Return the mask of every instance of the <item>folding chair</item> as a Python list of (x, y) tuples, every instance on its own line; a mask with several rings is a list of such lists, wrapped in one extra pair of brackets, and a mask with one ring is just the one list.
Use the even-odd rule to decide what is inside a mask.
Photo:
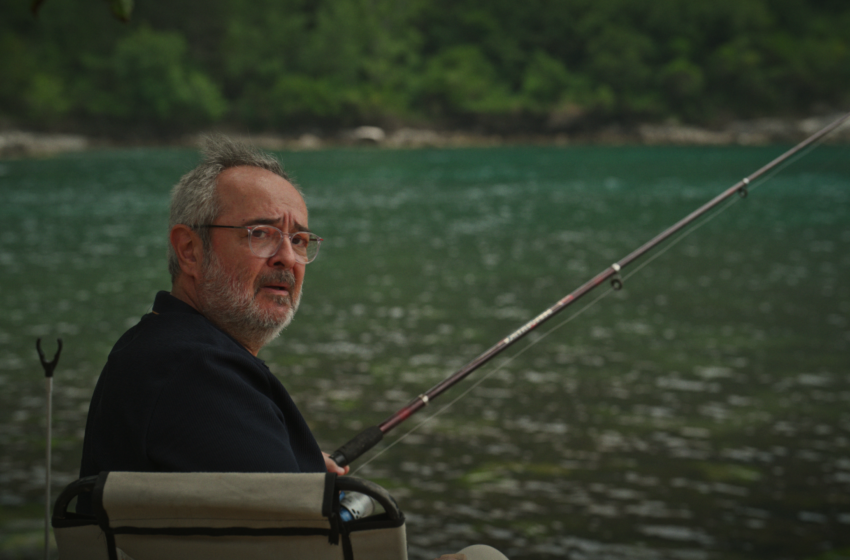
[[(407, 549), (404, 516), (388, 492), (374, 483), (353, 477), (338, 477), (332, 474), (246, 473), (154, 473), (104, 472), (99, 475), (78, 480), (67, 487), (56, 500), (52, 522), (61, 560), (264, 560), (269, 559), (348, 560), (407, 560)], [(340, 491), (361, 493), (370, 496), (384, 511), (377, 514), (344, 523), (340, 518)], [(67, 511), (74, 497), (90, 494), (93, 516)]]

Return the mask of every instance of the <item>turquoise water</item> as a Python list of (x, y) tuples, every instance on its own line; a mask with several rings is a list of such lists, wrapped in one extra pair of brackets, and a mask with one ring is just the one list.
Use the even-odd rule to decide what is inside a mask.
[[(571, 310), (553, 320), (387, 437), (389, 445), (486, 375), (486, 380), (446, 411), (370, 461), (358, 474), (388, 487), (407, 513), (412, 558), (431, 558), (473, 542), (488, 542), (516, 558), (808, 558), (850, 547), (850, 197), (850, 147), (822, 146), (785, 168), (634, 274), (627, 268), (625, 289), (603, 298), (560, 329)], [(317, 261), (309, 265), (301, 311), (291, 327), (261, 354), (293, 395), (326, 451), (388, 415), (669, 225), (782, 152), (784, 147), (738, 148), (598, 147), (506, 147), (481, 149), (397, 151), (345, 150), (280, 154), (307, 195), (311, 227), (326, 240)], [(34, 346), (40, 336), (49, 355), (60, 336), (66, 345), (55, 377), (54, 493), (76, 477), (88, 399), (107, 352), (121, 333), (147, 311), (157, 290), (170, 287), (164, 261), (169, 187), (198, 160), (190, 150), (146, 149), (92, 152), (39, 160), (0, 161), (0, 302), (0, 547), (7, 558), (38, 545), (38, 518), (43, 489), (44, 383)]]

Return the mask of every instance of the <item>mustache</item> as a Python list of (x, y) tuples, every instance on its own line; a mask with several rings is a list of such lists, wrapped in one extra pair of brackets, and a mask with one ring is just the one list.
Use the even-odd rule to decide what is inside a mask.
[(290, 297), (295, 287), (296, 281), (294, 274), (288, 270), (279, 270), (273, 272), (265, 273), (257, 277), (255, 284), (255, 294), (258, 293), (262, 286), (271, 283), (286, 283), (289, 288)]

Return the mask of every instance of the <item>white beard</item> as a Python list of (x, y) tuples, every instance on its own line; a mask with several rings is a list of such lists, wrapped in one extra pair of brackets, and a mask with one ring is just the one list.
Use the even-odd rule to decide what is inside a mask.
[[(208, 319), (247, 347), (259, 350), (279, 335), (282, 330), (292, 321), (300, 303), (301, 291), (297, 294), (293, 303), (292, 290), (295, 285), (295, 276), (289, 271), (274, 271), (256, 277), (255, 285), (250, 285), (250, 280), (237, 272), (233, 273), (228, 272), (214, 253), (210, 251), (206, 256), (202, 269), (202, 278), (198, 288), (199, 311)], [(273, 309), (262, 309), (255, 298), (264, 284), (285, 282), (290, 288), (290, 293), (286, 295), (273, 296), (274, 303), (288, 307), (282, 317)]]

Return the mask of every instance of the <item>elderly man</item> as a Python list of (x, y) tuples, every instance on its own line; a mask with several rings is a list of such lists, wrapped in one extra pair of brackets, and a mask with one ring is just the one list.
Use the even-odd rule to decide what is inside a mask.
[[(275, 159), (221, 138), (207, 142), (204, 162), (182, 178), (172, 191), (169, 257), (172, 291), (157, 294), (152, 311), (120, 338), (109, 355), (96, 386), (87, 419), (81, 470), (81, 478), (104, 471), (167, 472), (324, 472), (347, 473), (321, 452), (306, 423), (284, 388), (256, 354), (292, 320), (300, 300), (306, 265), (316, 257), (321, 239), (309, 230), (306, 203)], [(498, 551), (478, 544), (442, 558), (446, 560), (507, 560)], [(81, 495), (77, 511), (91, 511), (89, 495)]]
[(276, 159), (219, 137), (206, 143), (204, 161), (182, 179), (172, 190), (169, 257), (172, 291), (157, 294), (152, 310), (120, 338), (109, 355), (94, 392), (87, 420), (80, 476), (94, 475), (102, 471), (178, 472), (345, 472), (324, 455), (290, 396), (256, 354), (292, 320), (300, 300), (306, 265), (316, 257), (321, 239), (309, 231), (307, 205)]

